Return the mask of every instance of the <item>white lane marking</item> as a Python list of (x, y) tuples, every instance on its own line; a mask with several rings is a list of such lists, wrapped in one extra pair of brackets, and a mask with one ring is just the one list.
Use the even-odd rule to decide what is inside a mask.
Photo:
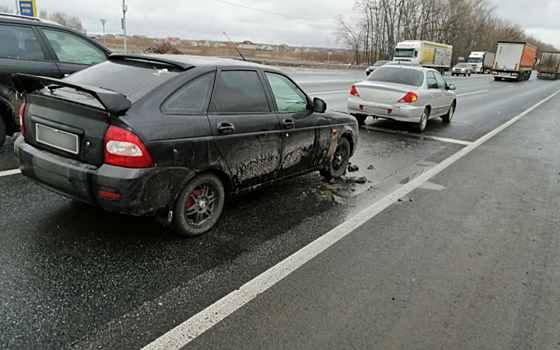
[(474, 150), (494, 136), (513, 124), (538, 107), (558, 94), (560, 90), (546, 98), (512, 119), (428, 170), (350, 219), (325, 234), (237, 289), (169, 331), (146, 346), (141, 350), (163, 350), (180, 349), (209, 329), (274, 285), (306, 263), (396, 202), (401, 198), (409, 193)]
[(457, 95), (456, 97), (460, 97), (465, 96), (477, 94), (485, 92), (487, 92), (490, 90), (482, 90), (480, 91), (479, 91), (467, 93)]
[(362, 81), (366, 78), (362, 79), (348, 80), (341, 80), (323, 81), (319, 80), (311, 81), (299, 81), (295, 80), (295, 82), (302, 85), (305, 84), (327, 84), (342, 83), (355, 83), (361, 81)]
[(18, 169), (11, 169), (13, 170), (1, 171), (0, 173), (0, 177), (8, 176), (18, 174), (20, 173), (20, 170)]
[(421, 138), (425, 138), (449, 143), (453, 143), (463, 145), (471, 145), (472, 142), (462, 140), (452, 139), (423, 134), (409, 133), (405, 131), (398, 130), (394, 130), (382, 128), (369, 125), (365, 125), (364, 128), (371, 130), (388, 133), (397, 134), (405, 136), (409, 136)]
[(313, 92), (307, 93), (310, 95), (318, 95), (327, 94), (344, 93), (348, 93), (349, 95), (349, 89), (345, 90), (336, 91), (324, 92)]

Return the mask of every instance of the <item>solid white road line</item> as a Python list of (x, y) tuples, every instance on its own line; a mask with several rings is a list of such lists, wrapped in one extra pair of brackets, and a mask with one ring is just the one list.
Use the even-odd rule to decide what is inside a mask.
[(409, 136), (421, 138), (425, 138), (443, 142), (452, 143), (463, 145), (469, 145), (473, 143), (471, 142), (462, 140), (452, 139), (423, 134), (409, 133), (405, 131), (388, 129), (367, 125), (365, 125), (364, 128), (371, 130), (388, 133), (397, 134), (405, 136)]
[(350, 90), (348, 89), (346, 90), (335, 91), (323, 92), (310, 92), (309, 95), (317, 95), (330, 94), (347, 93), (349, 94)]
[(237, 289), (163, 335), (143, 348), (143, 350), (180, 349), (209, 329), (274, 285), (306, 263), (390, 206), (409, 193), (423, 184), (442, 171), (474, 150), (494, 136), (513, 124), (538, 107), (558, 94), (559, 91), (539, 102), (519, 115), (479, 139), (425, 172), (408, 183), (322, 236)]
[(0, 177), (1, 177), (12, 175), (19, 174), (20, 172), (20, 170), (18, 169), (11, 169), (13, 170), (1, 171), (0, 173)]
[(295, 82), (301, 85), (306, 84), (332, 84), (341, 83), (339, 84), (346, 83), (353, 83), (361, 81), (362, 81), (366, 78), (362, 79), (348, 80), (341, 80), (323, 81), (319, 80), (311, 81), (299, 81), (295, 80)]
[(471, 95), (477, 94), (485, 92), (487, 92), (490, 90), (482, 90), (480, 91), (479, 91), (467, 93), (457, 95), (457, 97), (459, 97)]

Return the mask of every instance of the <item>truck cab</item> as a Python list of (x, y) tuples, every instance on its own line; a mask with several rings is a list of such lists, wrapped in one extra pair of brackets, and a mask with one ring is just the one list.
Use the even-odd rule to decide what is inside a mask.
[(422, 48), (422, 45), (420, 41), (404, 41), (397, 44), (395, 48), (393, 61), (402, 62), (409, 62), (419, 64), (421, 63), (421, 57), (420, 53)]

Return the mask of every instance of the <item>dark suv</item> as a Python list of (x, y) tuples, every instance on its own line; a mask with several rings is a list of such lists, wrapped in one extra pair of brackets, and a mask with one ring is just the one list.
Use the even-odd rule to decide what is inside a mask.
[(111, 52), (101, 45), (84, 35), (76, 31), (51, 22), (38, 19), (0, 13), (0, 148), (3, 144), (7, 135), (12, 135), (19, 130), (19, 122), (18, 118), (22, 100), (16, 96), (11, 77), (13, 73), (26, 73), (56, 78), (60, 78), (106, 60)]

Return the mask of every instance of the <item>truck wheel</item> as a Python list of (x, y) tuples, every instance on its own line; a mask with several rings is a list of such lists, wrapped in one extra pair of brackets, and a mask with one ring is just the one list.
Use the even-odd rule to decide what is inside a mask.
[(3, 120), (3, 119), (0, 118), (0, 148), (4, 145), (7, 131), (6, 126)]
[(212, 228), (218, 220), (221, 214), (225, 200), (225, 193), (223, 185), (221, 181), (216, 175), (210, 173), (206, 173), (197, 176), (187, 183), (187, 184), (180, 194), (175, 204), (174, 211), (174, 229), (183, 236), (192, 237), (198, 236), (206, 232)]
[(416, 127), (419, 132), (423, 132), (426, 128), (429, 116), (429, 112), (428, 108), (425, 108), (423, 112), (419, 122), (417, 123)]
[(494, 80), (497, 81), (502, 81), (502, 78), (500, 77), (494, 77)]
[(333, 179), (337, 179), (343, 176), (346, 172), (348, 165), (350, 157), (351, 152), (351, 148), (348, 139), (345, 137), (341, 137), (338, 141), (337, 147), (333, 155), (327, 162), (324, 168), (320, 170), (320, 174), (328, 180)]

